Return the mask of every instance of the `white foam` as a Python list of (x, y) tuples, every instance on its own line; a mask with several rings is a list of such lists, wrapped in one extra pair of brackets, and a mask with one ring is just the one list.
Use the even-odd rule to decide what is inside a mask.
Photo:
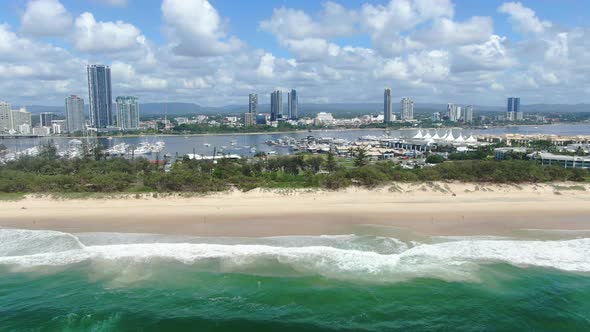
[(5, 256), (13, 256), (28, 255), (52, 252), (58, 252), (84, 248), (84, 245), (79, 241), (77, 237), (67, 233), (52, 231), (38, 231), (32, 230), (10, 229), (4, 228), (0, 230), (0, 257)]
[[(535, 241), (458, 239), (448, 242), (429, 244), (420, 244), (395, 254), (381, 254), (373, 251), (336, 248), (328, 245), (292, 246), (278, 246), (263, 244), (164, 243), (149, 243), (85, 246), (73, 240), (74, 236), (57, 232), (23, 236), (16, 242), (25, 253), (16, 256), (12, 250), (9, 254), (0, 254), (0, 263), (24, 267), (68, 265), (86, 261), (101, 263), (115, 262), (123, 264), (147, 264), (165, 261), (174, 261), (199, 267), (206, 266), (225, 272), (263, 273), (261, 269), (280, 265), (302, 274), (319, 275), (331, 278), (382, 281), (394, 281), (420, 277), (429, 277), (447, 280), (466, 280), (476, 278), (475, 273), (481, 264), (502, 262), (524, 267), (528, 266), (545, 267), (569, 271), (590, 272), (590, 239), (580, 239), (565, 241)], [(20, 241), (48, 237), (66, 244), (62, 247), (49, 243), (47, 252), (42, 253), (37, 250), (29, 250)]]

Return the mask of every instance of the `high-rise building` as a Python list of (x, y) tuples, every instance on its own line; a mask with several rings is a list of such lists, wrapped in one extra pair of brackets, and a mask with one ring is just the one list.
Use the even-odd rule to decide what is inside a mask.
[(435, 112), (433, 113), (431, 118), (433, 122), (437, 122), (441, 121), (441, 113), (439, 112)]
[(248, 112), (256, 114), (257, 112), (258, 101), (258, 97), (257, 94), (249, 94), (249, 107)]
[(465, 107), (465, 109), (463, 119), (465, 123), (469, 123), (473, 122), (473, 106), (471, 105), (469, 105)]
[(5, 102), (0, 102), (0, 133), (8, 133), (13, 130), (13, 123), (11, 106), (9, 103)]
[(123, 130), (130, 129), (139, 129), (139, 106), (137, 97), (127, 96), (119, 96), (116, 98), (117, 110), (117, 126)]
[(448, 105), (447, 103), (447, 116), (449, 120), (454, 122), (459, 121), (459, 120), (461, 117), (461, 107), (454, 104), (449, 103)]
[(113, 124), (113, 120), (111, 86), (111, 72), (110, 67), (102, 65), (89, 65), (87, 67), (90, 111), (90, 121), (92, 126), (96, 128), (105, 128)]
[(385, 88), (384, 93), (384, 123), (390, 123), (392, 120), (392, 104), (391, 89), (389, 88)]
[(507, 117), (509, 121), (519, 120), (523, 120), (524, 116), (520, 109), (520, 98), (518, 97), (509, 97), (507, 100)]
[(282, 118), (282, 92), (279, 90), (277, 90), (271, 93), (271, 117), (270, 121), (276, 121), (280, 118)]
[[(22, 134), (26, 134), (30, 132), (30, 129), (32, 125), (32, 116), (30, 112), (28, 112), (26, 108), (23, 107), (18, 110), (12, 110), (12, 129)], [(27, 128), (29, 129), (22, 129)]]
[(56, 119), (56, 115), (54, 113), (48, 112), (41, 112), (39, 116), (40, 121), (39, 123), (39, 127), (51, 127), (52, 123), (52, 121)]
[(288, 94), (288, 115), (289, 119), (297, 119), (298, 117), (298, 98), (297, 93), (295, 89), (292, 89)]
[(71, 133), (80, 131), (84, 131), (85, 127), (84, 102), (85, 100), (75, 95), (71, 95), (65, 99), (66, 121), (67, 130)]
[(414, 103), (412, 99), (404, 97), (401, 101), (401, 120), (413, 120), (414, 118)]

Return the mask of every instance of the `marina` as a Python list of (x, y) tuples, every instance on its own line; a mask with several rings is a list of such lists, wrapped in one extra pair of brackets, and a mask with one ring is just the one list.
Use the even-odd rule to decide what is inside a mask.
[(162, 158), (167, 155), (174, 159), (189, 154), (205, 156), (224, 155), (237, 155), (243, 157), (250, 157), (256, 154), (283, 155), (304, 151), (312, 153), (326, 153), (332, 149), (342, 155), (347, 155), (351, 148), (361, 147), (370, 148), (372, 155), (381, 154), (384, 159), (391, 153), (412, 157), (440, 146), (453, 147), (460, 151), (501, 140), (518, 143), (528, 140), (547, 139), (557, 142), (561, 145), (573, 141), (581, 145), (589, 140), (590, 124), (566, 124), (542, 126), (520, 126), (483, 129), (439, 128), (410, 128), (398, 130), (318, 130), (310, 132), (243, 134), (176, 136), (102, 137), (73, 138), (59, 137), (4, 139), (0, 141), (8, 149), (1, 158), (4, 162), (28, 155), (37, 155), (41, 145), (51, 142), (56, 145), (60, 156), (70, 158), (80, 156), (82, 146), (101, 144), (108, 156), (143, 157), (150, 159)]

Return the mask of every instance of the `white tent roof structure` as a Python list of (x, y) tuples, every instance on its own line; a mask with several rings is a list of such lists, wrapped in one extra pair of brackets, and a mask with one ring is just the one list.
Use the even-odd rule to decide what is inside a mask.
[(444, 140), (447, 142), (454, 142), (455, 140), (455, 138), (454, 138), (452, 130), (450, 130), (448, 134), (449, 135), (445, 135)]
[(476, 143), (477, 141), (477, 140), (473, 135), (472, 133), (465, 141), (465, 142), (470, 143)]
[(465, 141), (465, 139), (461, 133), (460, 136), (457, 138), (455, 140), (456, 143), (464, 143)]
[(417, 133), (413, 138), (416, 139), (422, 139), (423, 137), (421, 129), (419, 129)]
[(431, 135), (429, 130), (426, 130), (426, 134), (422, 137), (425, 139), (427, 139), (427, 140), (432, 138), (432, 135)]
[(438, 133), (438, 130), (436, 130), (434, 136), (432, 136), (432, 139), (435, 140), (440, 140), (441, 138)]

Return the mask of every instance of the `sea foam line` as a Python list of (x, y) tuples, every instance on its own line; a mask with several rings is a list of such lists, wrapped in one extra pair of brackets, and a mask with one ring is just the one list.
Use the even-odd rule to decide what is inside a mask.
[[(179, 262), (185, 264), (205, 264), (213, 262), (224, 272), (256, 271), (256, 267), (277, 264), (288, 266), (295, 271), (305, 274), (320, 275), (333, 278), (381, 280), (385, 281), (421, 277), (431, 277), (454, 280), (469, 278), (480, 264), (502, 262), (518, 266), (548, 267), (567, 271), (590, 272), (590, 239), (581, 239), (562, 241), (468, 240), (460, 240), (431, 244), (420, 244), (396, 254), (380, 254), (376, 252), (345, 249), (317, 245), (301, 247), (286, 247), (250, 244), (242, 245), (191, 243), (156, 243), (84, 246), (71, 234), (55, 232), (29, 231), (20, 231), (18, 241), (13, 240), (10, 244), (16, 244), (24, 254), (16, 255), (15, 250), (6, 249), (6, 242), (0, 242), (0, 253), (9, 253), (0, 255), (0, 264), (24, 267), (69, 265), (86, 261), (117, 262), (125, 264), (159, 262), (163, 260)], [(47, 252), (40, 252), (41, 248), (37, 243), (45, 243)], [(0, 240), (10, 237), (0, 229)]]

